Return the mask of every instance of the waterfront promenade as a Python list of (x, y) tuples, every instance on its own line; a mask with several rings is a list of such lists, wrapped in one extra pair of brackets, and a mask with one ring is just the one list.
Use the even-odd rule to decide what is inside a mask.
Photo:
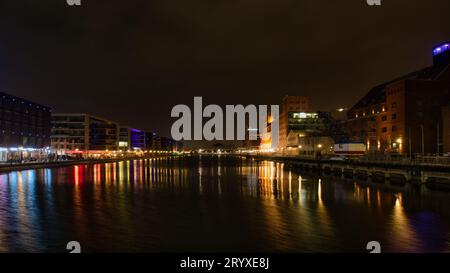
[(34, 169), (49, 168), (68, 167), (66, 166), (79, 165), (96, 164), (109, 163), (130, 160), (137, 160), (153, 158), (160, 157), (169, 157), (180, 156), (173, 154), (165, 154), (163, 155), (152, 155), (133, 157), (108, 158), (98, 159), (76, 159), (48, 161), (37, 162), (17, 163), (6, 163), (0, 164), (0, 173), (5, 173), (14, 171), (29, 170)]
[(395, 186), (404, 186), (408, 183), (417, 187), (424, 185), (432, 189), (450, 191), (450, 163), (445, 160), (436, 160), (434, 161), (422, 159), (410, 160), (401, 159), (383, 160), (370, 160), (367, 158), (362, 158), (335, 160), (328, 158), (319, 159), (310, 157), (289, 156), (266, 154), (246, 154), (245, 157), (257, 160), (269, 160), (284, 163), (286, 167), (300, 170), (315, 174), (333, 176), (338, 178), (351, 179), (356, 179), (362, 181), (369, 181), (378, 184), (383, 184), (388, 183)]

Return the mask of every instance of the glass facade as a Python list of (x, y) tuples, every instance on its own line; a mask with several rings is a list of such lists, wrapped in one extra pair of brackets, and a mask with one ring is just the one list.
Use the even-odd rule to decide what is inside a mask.
[(23, 99), (0, 92), (0, 147), (5, 148), (15, 147), (32, 148), (44, 148), (50, 145), (51, 123), (50, 124), (51, 108), (37, 104)]

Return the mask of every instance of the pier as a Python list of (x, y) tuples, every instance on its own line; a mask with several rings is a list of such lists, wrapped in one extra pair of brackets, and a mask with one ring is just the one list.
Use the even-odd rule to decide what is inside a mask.
[(430, 189), (450, 191), (450, 165), (442, 164), (435, 164), (417, 163), (413, 162), (405, 163), (394, 161), (377, 162), (358, 160), (359, 159), (349, 160), (342, 160), (318, 159), (288, 156), (258, 155), (246, 155), (247, 158), (252, 158), (256, 160), (269, 160), (284, 163), (286, 167), (300, 170), (315, 174), (347, 179), (355, 179), (361, 181), (368, 181), (377, 184), (389, 184), (395, 186), (404, 186), (407, 184), (417, 187), (425, 186)]

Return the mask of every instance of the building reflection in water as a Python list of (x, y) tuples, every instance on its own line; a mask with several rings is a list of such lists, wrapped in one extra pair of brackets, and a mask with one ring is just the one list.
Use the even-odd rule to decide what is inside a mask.
[[(424, 249), (435, 251), (449, 250), (449, 214), (438, 209), (449, 206), (448, 197), (431, 193), (411, 194), (411, 189), (381, 188), (369, 184), (324, 177), (316, 178), (286, 167), (283, 163), (223, 157), (219, 158), (203, 156), (184, 158), (157, 158), (88, 165), (80, 165), (63, 168), (13, 172), (0, 175), (0, 251), (28, 251), (51, 250), (67, 241), (76, 238), (88, 243), (93, 251), (102, 249), (134, 251), (184, 248), (189, 249), (191, 241), (199, 231), (205, 238), (201, 245), (211, 247), (223, 245), (240, 246), (236, 251), (243, 249), (258, 251), (365, 251), (365, 241), (381, 239), (386, 251), (420, 251)], [(417, 213), (430, 210), (434, 213), (433, 225), (440, 225), (440, 229), (432, 230), (423, 216), (416, 217)], [(440, 245), (429, 240), (441, 240)]]

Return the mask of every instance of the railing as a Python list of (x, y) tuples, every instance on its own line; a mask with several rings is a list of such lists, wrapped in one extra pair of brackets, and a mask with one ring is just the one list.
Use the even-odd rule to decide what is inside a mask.
[(409, 157), (403, 157), (397, 156), (386, 155), (382, 156), (364, 156), (354, 160), (362, 162), (369, 162), (367, 163), (374, 162), (379, 163), (383, 162), (388, 163), (392, 163), (406, 165), (439, 165), (450, 166), (450, 157), (446, 156), (441, 156), (431, 155), (425, 156), (419, 155), (421, 156), (415, 156), (411, 158)]
[(357, 157), (340, 157), (336, 155), (324, 155), (318, 156), (310, 155), (302, 154), (304, 155), (293, 154), (271, 153), (253, 153), (248, 155), (254, 155), (266, 157), (284, 157), (284, 158), (316, 160), (340, 160), (344, 162), (377, 163), (377, 164), (384, 163), (388, 164), (409, 165), (436, 166), (448, 166), (450, 169), (450, 156), (443, 156), (429, 155), (425, 156), (419, 155), (415, 156), (412, 158), (403, 156), (393, 155), (368, 155)]

